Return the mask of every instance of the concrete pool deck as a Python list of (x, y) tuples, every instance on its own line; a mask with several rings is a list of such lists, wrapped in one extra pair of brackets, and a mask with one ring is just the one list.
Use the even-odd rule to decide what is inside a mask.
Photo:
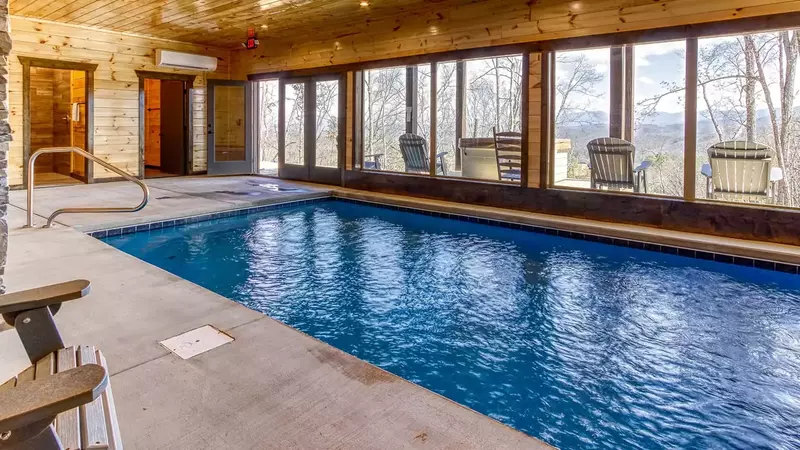
[[(10, 241), (5, 280), (10, 292), (78, 278), (92, 281), (92, 292), (87, 298), (65, 303), (55, 318), (67, 344), (97, 344), (108, 359), (123, 441), (127, 449), (286, 448), (549, 448), (539, 441), (349, 355), (252, 310), (119, 251), (86, 235), (85, 231), (329, 194), (325, 188), (313, 187), (299, 191), (277, 191), (260, 184), (291, 186), (274, 180), (252, 177), (192, 178), (147, 181), (153, 192), (153, 201), (143, 212), (131, 214), (61, 216), (58, 221), (72, 226), (49, 229), (25, 229), (24, 191), (12, 192), (9, 213)], [(44, 215), (59, 207), (137, 202), (137, 187), (112, 183), (36, 190), (35, 212)], [(159, 341), (210, 323), (236, 340), (184, 361), (160, 345)], [(29, 365), (14, 329), (0, 330), (0, 379), (4, 380)]]

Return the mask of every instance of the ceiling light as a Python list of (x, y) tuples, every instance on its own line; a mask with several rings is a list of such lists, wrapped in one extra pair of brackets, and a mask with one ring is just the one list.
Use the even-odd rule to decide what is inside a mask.
[(369, 1), (365, 0), (361, 0), (359, 4), (360, 4), (361, 7), (368, 7), (370, 5)]
[(439, 31), (437, 26), (431, 26), (429, 29), (430, 33), (435, 35), (436, 33), (437, 35)]
[(268, 25), (264, 24), (266, 25), (261, 25), (260, 28), (265, 30), (268, 29)]

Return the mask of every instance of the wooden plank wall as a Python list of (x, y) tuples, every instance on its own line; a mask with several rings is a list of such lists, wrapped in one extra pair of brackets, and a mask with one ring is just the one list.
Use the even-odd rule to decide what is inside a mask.
[(355, 89), (354, 72), (348, 72), (346, 76), (346, 99), (345, 140), (345, 157), (344, 166), (346, 170), (353, 170), (354, 138), (353, 133), (354, 119), (352, 106), (354, 99)]
[[(11, 127), (14, 131), (14, 140), (11, 144), (9, 155), (9, 185), (19, 185), (22, 181), (22, 124), (22, 67), (16, 56), (63, 60), (97, 64), (94, 95), (95, 109), (94, 150), (95, 154), (133, 174), (138, 175), (139, 157), (138, 79), (135, 70), (147, 70), (197, 75), (193, 89), (194, 171), (202, 171), (206, 169), (205, 101), (206, 78), (228, 79), (229, 75), (229, 51), (195, 45), (67, 25), (11, 16), (14, 41), (14, 47), (9, 59), (10, 67), (9, 103)], [(213, 73), (159, 69), (155, 65), (154, 53), (156, 48), (211, 55), (218, 57), (218, 70)], [(96, 167), (94, 173), (96, 179), (116, 176), (100, 167)]]
[(529, 53), (529, 62), (528, 99), (528, 146), (527, 150), (528, 154), (528, 164), (527, 187), (540, 188), (541, 172), (541, 127), (542, 117), (541, 113), (542, 105), (541, 85), (542, 79), (542, 53)]

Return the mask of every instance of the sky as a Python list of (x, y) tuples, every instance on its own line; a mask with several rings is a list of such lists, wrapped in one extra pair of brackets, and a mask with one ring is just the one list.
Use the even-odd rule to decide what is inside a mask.
[[(675, 41), (641, 45), (635, 46), (635, 72), (634, 99), (635, 103), (658, 94), (664, 91), (663, 83), (683, 85), (685, 77), (685, 63), (684, 59), (685, 41)], [(585, 55), (598, 72), (604, 75), (604, 80), (595, 87), (595, 98), (577, 98), (580, 103), (589, 102), (594, 110), (609, 113), (609, 76), (610, 52), (608, 48), (566, 52), (559, 52), (559, 55)], [(680, 95), (670, 95), (659, 102), (657, 110), (661, 112), (672, 113), (679, 113), (685, 110)], [(557, 67), (557, 77), (566, 76), (569, 69), (565, 67)]]

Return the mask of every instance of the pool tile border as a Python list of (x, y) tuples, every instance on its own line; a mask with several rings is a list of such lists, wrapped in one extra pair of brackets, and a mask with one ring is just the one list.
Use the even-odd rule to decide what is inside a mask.
[(188, 224), (287, 208), (302, 205), (325, 202), (334, 200), (354, 204), (367, 205), (390, 210), (488, 225), (543, 234), (606, 244), (718, 262), (800, 275), (800, 266), (778, 262), (743, 257), (673, 246), (657, 244), (641, 241), (563, 230), (556, 228), (539, 226), (459, 214), (455, 214), (357, 199), (329, 195), (325, 196), (230, 210), (181, 218), (87, 232), (91, 236), (99, 239), (143, 231), (155, 230)]
[(302, 199), (243, 208), (229, 210), (218, 212), (165, 220), (133, 225), (110, 228), (86, 232), (86, 234), (97, 239), (135, 233), (135, 232), (156, 230), (189, 224), (251, 214), (297, 206), (307, 204), (331, 201), (334, 198), (330, 196), (322, 196), (308, 199)]

